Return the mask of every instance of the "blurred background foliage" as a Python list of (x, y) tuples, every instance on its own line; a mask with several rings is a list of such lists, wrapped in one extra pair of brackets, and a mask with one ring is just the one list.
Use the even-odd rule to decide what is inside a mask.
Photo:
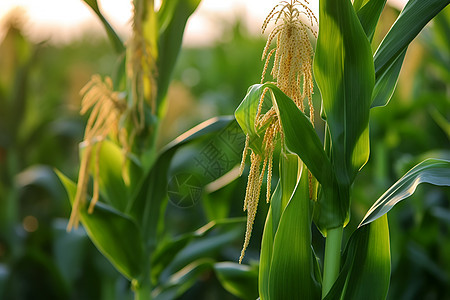
[[(132, 299), (128, 283), (95, 248), (82, 228), (67, 234), (65, 229), (70, 211), (69, 201), (53, 170), (57, 169), (75, 179), (78, 171), (78, 143), (82, 140), (85, 118), (79, 115), (80, 98), (79, 91), (93, 73), (108, 74), (113, 72), (116, 59), (112, 47), (105, 38), (88, 35), (69, 44), (55, 45), (45, 42), (36, 44), (22, 33), (20, 15), (6, 21), (7, 33), (0, 45), (0, 299)], [(387, 109), (373, 109), (371, 119), (371, 158), (355, 184), (350, 228), (356, 228), (364, 213), (380, 195), (387, 188), (412, 166), (426, 157), (450, 159), (450, 8), (446, 8), (409, 48), (396, 91)], [(262, 36), (251, 36), (239, 18), (223, 25), (222, 39), (209, 46), (182, 49), (169, 92), (168, 111), (162, 127), (160, 147), (191, 127), (211, 117), (232, 114), (243, 98), (249, 86), (260, 81), (262, 66), (260, 58), (265, 41)], [(389, 214), (392, 255), (392, 274), (389, 299), (450, 299), (450, 189), (425, 185), (409, 200), (402, 203)], [(244, 216), (242, 209), (246, 181), (244, 176), (223, 187), (207, 189), (198, 204), (184, 209), (168, 204), (165, 223), (166, 230), (173, 238), (191, 232), (214, 220)], [(210, 245), (212, 251), (202, 251), (203, 258), (236, 262), (242, 245), (244, 224), (241, 231), (228, 230), (198, 242), (192, 241), (184, 252)], [(231, 286), (223, 287), (213, 270), (199, 271), (180, 299), (238, 299)], [(268, 206), (261, 202), (245, 263), (257, 268), (260, 239)], [(388, 7), (384, 12), (373, 43), (374, 50), (399, 12)], [(197, 145), (187, 149), (174, 160), (173, 170), (188, 159), (205, 146)], [(315, 230), (315, 249), (324, 248)], [(317, 131), (322, 132), (320, 119), (317, 115)]]

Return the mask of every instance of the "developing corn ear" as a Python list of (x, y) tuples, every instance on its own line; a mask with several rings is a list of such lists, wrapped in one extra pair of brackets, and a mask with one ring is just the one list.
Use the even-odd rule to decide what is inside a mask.
[(120, 135), (120, 130), (119, 121), (121, 117), (127, 109), (126, 100), (121, 97), (119, 93), (114, 91), (112, 80), (108, 76), (103, 82), (99, 75), (94, 75), (91, 79), (79, 93), (83, 95), (81, 111), (81, 114), (85, 114), (92, 108), (86, 127), (84, 138), (81, 146), (85, 149), (81, 159), (76, 195), (67, 229), (70, 231), (73, 227), (78, 228), (80, 207), (85, 204), (91, 161), (93, 157), (94, 160), (94, 183), (93, 194), (88, 213), (92, 213), (95, 205), (99, 198), (99, 155), (102, 142), (106, 139), (109, 134), (113, 134)]
[[(90, 114), (85, 130), (85, 135), (81, 147), (85, 149), (81, 159), (76, 195), (67, 229), (69, 232), (73, 227), (78, 228), (80, 208), (85, 204), (90, 172), (93, 176), (93, 193), (88, 212), (93, 213), (94, 207), (99, 198), (99, 162), (102, 143), (110, 135), (119, 142), (125, 159), (132, 150), (135, 137), (145, 129), (145, 102), (149, 103), (152, 114), (156, 112), (156, 83), (154, 73), (156, 68), (155, 63), (156, 52), (154, 42), (145, 38), (145, 30), (143, 24), (144, 14), (151, 13), (144, 8), (144, 2), (135, 0), (133, 8), (132, 36), (128, 42), (126, 71), (130, 89), (128, 94), (115, 91), (112, 80), (109, 76), (103, 81), (99, 75), (94, 75), (80, 92), (82, 96), (81, 114)], [(124, 181), (129, 182), (125, 160), (122, 169), (122, 176)], [(91, 164), (92, 158), (94, 168), (91, 172)]]
[[(310, 121), (314, 124), (314, 110), (312, 102), (313, 85), (312, 72), (312, 63), (313, 49), (309, 40), (308, 31), (315, 37), (318, 36), (312, 26), (318, 22), (312, 11), (307, 5), (307, 1), (292, 0), (282, 2), (274, 7), (265, 20), (262, 26), (262, 34), (267, 29), (268, 25), (272, 20), (275, 26), (269, 34), (261, 59), (265, 61), (260, 83), (263, 83), (272, 57), (274, 57), (273, 65), (270, 73), (280, 89), (293, 100), (296, 106), (304, 113), (305, 109), (304, 101), (308, 102)], [(267, 191), (266, 198), (268, 203), (270, 198), (273, 158), (276, 143), (283, 137), (283, 131), (274, 106), (262, 113), (263, 102), (268, 89), (266, 88), (260, 98), (254, 126), (258, 129), (265, 128), (262, 144), (263, 151), (257, 151), (252, 145), (251, 137), (247, 135), (241, 166), (242, 173), (248, 150), (250, 150), (250, 168), (244, 204), (244, 211), (247, 210), (247, 226), (244, 243), (239, 261), (241, 263), (249, 243), (258, 205), (263, 178), (267, 168)], [(276, 47), (269, 51), (271, 44), (276, 39)], [(306, 23), (301, 18), (302, 14), (306, 16)]]

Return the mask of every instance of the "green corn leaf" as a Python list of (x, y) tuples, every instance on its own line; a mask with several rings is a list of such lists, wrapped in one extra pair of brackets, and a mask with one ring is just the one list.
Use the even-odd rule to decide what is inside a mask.
[(148, 237), (147, 246), (151, 248), (156, 247), (156, 241), (158, 226), (167, 202), (168, 169), (172, 158), (178, 149), (182, 146), (197, 139), (204, 138), (209, 134), (212, 134), (228, 126), (234, 121), (233, 117), (216, 117), (208, 120), (191, 129), (180, 136), (163, 148), (160, 154), (156, 160), (151, 170), (144, 180), (140, 187), (138, 187), (138, 193), (130, 202), (127, 210), (137, 221), (140, 225), (143, 231), (143, 236)]
[(273, 223), (273, 215), (272, 210), (275, 202), (281, 202), (281, 193), (280, 184), (278, 184), (272, 196), (271, 201), (271, 205), (267, 215), (263, 233), (261, 245), (260, 260), (259, 273), (258, 280), (259, 294), (261, 299), (269, 299), (269, 279), (273, 248), (273, 242), (275, 234)]
[[(284, 93), (272, 84), (264, 84), (270, 88), (274, 95), (273, 100), (277, 108), (277, 112), (280, 118), (285, 137), (285, 142), (288, 149), (298, 155), (306, 165), (311, 172), (321, 184), (318, 201), (315, 202), (314, 215), (314, 219), (316, 224), (323, 234), (326, 235), (326, 229), (341, 226), (348, 221), (348, 215), (349, 201), (339, 201), (340, 197), (344, 199), (348, 199), (348, 190), (344, 188), (340, 192), (336, 177), (329, 160), (316, 133), (309, 120)], [(274, 206), (274, 226), (278, 226), (277, 219), (277, 206)]]
[(385, 299), (388, 291), (390, 278), (390, 254), (389, 231), (387, 217), (385, 216), (370, 224), (359, 228), (352, 234), (343, 254), (343, 265), (338, 278), (330, 291), (323, 300), (339, 300), (343, 299), (360, 300), (376, 300)]
[(119, 54), (125, 51), (125, 47), (124, 44), (120, 38), (103, 15), (100, 10), (97, 0), (83, 0), (96, 14), (102, 23), (110, 40), (113, 45), (115, 51)]
[(372, 103), (371, 108), (386, 105), (391, 98), (395, 90), (398, 80), (399, 75), (406, 53), (407, 47), (395, 60), (385, 71), (381, 73), (379, 78), (377, 78), (373, 92), (372, 99)]
[[(95, 146), (93, 150), (92, 150), (95, 156), (98, 150), (99, 150), (98, 164), (99, 162), (99, 188), (103, 198), (117, 210), (124, 212), (127, 204), (130, 198), (127, 186), (124, 181), (122, 172), (125, 158), (121, 148), (109, 140), (106, 140)], [(91, 173), (94, 174), (95, 170), (96, 159), (91, 159)]]
[(206, 257), (213, 258), (217, 256), (226, 247), (232, 243), (241, 241), (245, 228), (245, 218), (240, 218), (231, 222), (223, 224), (215, 230), (211, 232), (206, 236), (200, 239), (193, 240), (191, 243), (181, 250), (164, 270), (159, 278), (160, 282), (166, 282), (172, 276), (193, 262)]
[(299, 168), (298, 164), (299, 160), (297, 155), (293, 154), (286, 154), (282, 153), (280, 156), (280, 178), (270, 201), (270, 206), (266, 220), (261, 245), (259, 276), (259, 292), (261, 299), (270, 299), (269, 292), (269, 278), (272, 259), (273, 247), (273, 243), (283, 211), (291, 198), (298, 181), (298, 176)]
[(247, 93), (243, 100), (238, 107), (235, 112), (235, 116), (236, 120), (245, 134), (249, 136), (250, 139), (249, 146), (253, 151), (263, 156), (264, 150), (264, 145), (262, 145), (264, 134), (266, 127), (256, 128), (255, 124), (260, 98), (264, 90), (264, 88), (259, 84), (251, 86), (248, 90)]
[[(374, 85), (374, 69), (370, 44), (354, 10), (350, 0), (320, 0), (319, 32), (314, 63), (314, 74), (322, 96), (324, 112), (329, 129), (332, 142), (332, 161), (337, 179), (341, 186), (349, 186), (358, 172), (367, 161), (369, 156), (369, 143), (368, 126), (369, 114), (372, 92)], [(334, 53), (330, 56), (330, 50)]]
[(152, 261), (152, 269), (151, 267), (152, 280), (156, 283), (160, 274), (163, 270), (186, 245), (188, 245), (191, 240), (197, 237), (201, 237), (208, 232), (213, 228), (213, 224), (209, 223), (198, 230), (190, 233), (185, 234), (173, 240), (168, 241), (160, 243), (153, 254), (151, 259)]
[(195, 10), (201, 1), (199, 0), (172, 0), (170, 1), (163, 1), (162, 5), (157, 15), (160, 29), (159, 34), (157, 67), (158, 71), (157, 104), (159, 105), (161, 101), (165, 98), (174, 67), (179, 53), (186, 23), (189, 17)]
[(263, 91), (259, 85), (252, 85), (248, 90), (246, 95), (243, 100), (238, 107), (235, 112), (235, 117), (238, 123), (244, 132), (246, 134), (253, 138), (263, 132), (261, 131), (257, 131), (255, 124), (259, 102)]
[[(323, 146), (310, 121), (296, 106), (293, 101), (280, 90), (275, 84), (269, 83), (257, 84), (251, 86), (246, 96), (240, 105), (236, 110), (235, 115), (237, 121), (245, 133), (250, 135), (250, 147), (256, 145), (253, 150), (262, 152), (262, 145), (258, 143), (262, 141), (262, 132), (264, 128), (256, 130), (254, 123), (256, 115), (259, 99), (265, 88), (270, 88), (271, 93), (274, 105), (278, 108), (278, 114), (280, 118), (285, 136), (286, 145), (290, 151), (294, 152), (299, 156), (319, 182), (325, 185), (330, 182), (333, 173), (330, 162), (323, 149)], [(256, 142), (258, 135), (261, 140)]]
[(359, 9), (354, 8), (357, 12), (357, 15), (365, 32), (367, 37), (370, 42), (372, 41), (379, 18), (387, 0), (371, 0), (366, 3)]
[[(278, 190), (275, 191), (273, 202), (271, 202), (271, 207), (273, 211), (273, 236), (277, 231), (278, 227), (281, 216), (286, 206), (289, 202), (294, 191), (298, 181), (299, 167), (299, 160), (297, 155), (293, 154), (286, 154), (282, 153), (280, 156), (280, 168), (279, 166), (280, 173), (280, 177)], [(275, 195), (278, 191), (279, 195)]]
[(230, 262), (221, 262), (214, 264), (214, 270), (218, 278), (222, 285), (227, 291), (241, 299), (255, 300), (258, 296), (258, 283), (257, 279), (258, 273), (257, 268)]
[(269, 299), (318, 299), (320, 292), (320, 285), (315, 279), (315, 259), (311, 250), (311, 223), (310, 204), (308, 184), (308, 173), (305, 167), (302, 172), (301, 178), (298, 182), (294, 192), (281, 217), (277, 232), (276, 232), (273, 244), (273, 248), (268, 285)]
[[(374, 60), (376, 79), (378, 81), (383, 77), (385, 72), (392, 72), (392, 65), (399, 64), (400, 58), (404, 53), (411, 42), (431, 19), (450, 3), (450, 0), (410, 0), (405, 7), (390, 30), (381, 43), (374, 56)], [(377, 98), (377, 103), (374, 103), (373, 106), (385, 106), (391, 98), (384, 98), (384, 102)], [(391, 81), (395, 78), (390, 75)], [(390, 95), (390, 93), (384, 93), (382, 94)], [(398, 69), (398, 65), (393, 68)], [(398, 76), (396, 73), (395, 80)]]
[(285, 142), (288, 149), (299, 156), (314, 176), (322, 185), (326, 186), (331, 185), (334, 179), (333, 172), (331, 166), (330, 161), (324, 151), (323, 146), (310, 121), (296, 106), (292, 100), (288, 97), (275, 85), (271, 83), (266, 83), (262, 87), (270, 87), (273, 97), (273, 102), (277, 109), (277, 112), (281, 122), (285, 137)]
[(410, 170), (383, 194), (374, 204), (369, 210), (363, 219), (360, 226), (368, 224), (374, 221), (382, 216), (392, 209), (398, 202), (412, 195), (419, 184), (424, 183), (428, 183), (440, 186), (450, 186), (450, 161), (437, 159), (427, 159), (414, 167)]
[[(107, 205), (102, 203), (97, 203), (94, 213), (88, 215), (86, 207), (80, 210), (80, 219), (90, 238), (102, 254), (125, 276), (130, 280), (138, 278), (142, 271), (143, 263), (143, 245), (140, 231), (132, 219)], [(76, 193), (76, 184), (60, 172), (56, 171), (58, 176), (65, 187), (72, 204)]]
[(152, 295), (151, 299), (158, 300), (170, 300), (177, 299), (197, 282), (199, 277), (206, 272), (211, 271), (214, 261), (210, 259), (200, 259), (190, 264), (169, 278), (169, 280), (164, 284), (159, 286), (152, 291)]
[(356, 12), (357, 10), (357, 12), (365, 5), (366, 5), (369, 0), (354, 0), (353, 2), (353, 6)]
[(220, 230), (221, 227), (226, 227), (227, 225), (235, 223), (241, 225), (245, 220), (242, 218), (237, 218), (235, 219), (228, 219), (213, 221), (203, 226), (196, 231), (187, 233), (180, 236), (172, 240), (168, 241), (164, 241), (158, 245), (151, 259), (152, 263), (151, 274), (153, 282), (157, 282), (159, 277), (163, 271), (185, 247), (195, 239), (204, 237), (214, 229)]

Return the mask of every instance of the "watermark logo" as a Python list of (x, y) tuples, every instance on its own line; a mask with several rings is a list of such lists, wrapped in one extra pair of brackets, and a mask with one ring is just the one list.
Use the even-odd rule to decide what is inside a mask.
[(171, 178), (168, 185), (168, 195), (171, 203), (178, 207), (183, 208), (189, 208), (193, 206), (200, 200), (203, 189), (200, 181), (195, 175), (188, 173), (179, 173)]
[(187, 208), (194, 206), (201, 198), (204, 185), (217, 179), (223, 176), (241, 161), (241, 156), (245, 141), (245, 136), (239, 126), (236, 122), (233, 122), (227, 126), (210, 139), (204, 147), (194, 156), (190, 162), (190, 173), (178, 173), (170, 179), (168, 187), (168, 193), (171, 203), (178, 207)]

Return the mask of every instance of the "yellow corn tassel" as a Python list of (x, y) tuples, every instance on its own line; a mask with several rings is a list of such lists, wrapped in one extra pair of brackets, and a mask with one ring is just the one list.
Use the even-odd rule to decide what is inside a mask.
[[(272, 56), (274, 56), (274, 63), (270, 73), (275, 80), (278, 87), (291, 98), (300, 110), (304, 111), (304, 102), (307, 98), (311, 123), (314, 123), (314, 110), (312, 102), (313, 85), (312, 72), (312, 63), (313, 49), (309, 40), (308, 32), (312, 33), (317, 38), (317, 34), (313, 28), (314, 23), (317, 24), (317, 20), (311, 9), (307, 6), (308, 2), (304, 0), (283, 1), (274, 7), (265, 20), (262, 26), (262, 32), (264, 33), (269, 23), (273, 20), (275, 25), (268, 37), (262, 56), (265, 61), (260, 83), (263, 83)], [(265, 171), (267, 167), (267, 203), (270, 199), (273, 153), (278, 140), (284, 138), (280, 122), (273, 107), (263, 114), (262, 105), (267, 89), (261, 95), (256, 117), (255, 126), (259, 128), (268, 125), (263, 138), (264, 155), (256, 154), (249, 146), (249, 136), (247, 136), (241, 166), (241, 174), (245, 163), (245, 159), (250, 148), (251, 162), (243, 211), (247, 210), (247, 227), (244, 244), (239, 261), (241, 263), (249, 243), (260, 195), (260, 191)], [(308, 24), (300, 19), (301, 14), (307, 16)], [(276, 39), (276, 47), (269, 51), (271, 44)], [(310, 186), (310, 193), (313, 187)]]

